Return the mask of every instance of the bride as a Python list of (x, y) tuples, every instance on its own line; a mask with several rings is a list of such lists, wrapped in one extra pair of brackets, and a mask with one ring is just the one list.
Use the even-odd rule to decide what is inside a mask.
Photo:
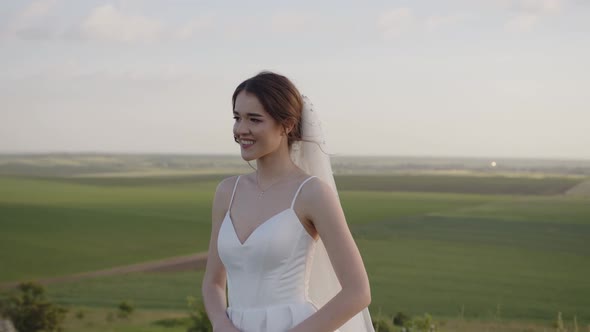
[(329, 157), (325, 152), (325, 142), (318, 117), (307, 97), (302, 96), (290, 80), (283, 76), (272, 72), (262, 72), (240, 84), (233, 93), (234, 139), (240, 145), (242, 158), (247, 161), (256, 160), (255, 172), (223, 179), (217, 187), (212, 208), (212, 227), (207, 264), (202, 286), (203, 301), (214, 331), (218, 332), (302, 332), (317, 331), (374, 332), (368, 309), (371, 299), (370, 286), (361, 256), (346, 222), (333, 178)]

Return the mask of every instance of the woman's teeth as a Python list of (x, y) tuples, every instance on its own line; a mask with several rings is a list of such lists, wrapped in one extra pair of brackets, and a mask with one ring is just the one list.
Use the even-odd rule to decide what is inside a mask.
[(240, 142), (242, 146), (242, 148), (246, 149), (251, 147), (255, 142), (256, 141), (242, 140)]

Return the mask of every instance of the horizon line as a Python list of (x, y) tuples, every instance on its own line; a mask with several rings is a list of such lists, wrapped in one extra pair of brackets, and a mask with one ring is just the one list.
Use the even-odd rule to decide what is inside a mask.
[[(590, 162), (590, 157), (575, 158), (568, 156), (524, 156), (520, 157), (510, 156), (484, 156), (446, 155), (436, 155), (418, 154), (414, 155), (396, 154), (346, 154), (332, 153), (330, 157), (352, 157), (361, 158), (382, 157), (405, 158), (432, 158), (467, 159), (486, 159), (492, 161), (507, 159), (534, 160), (567, 161), (577, 161)], [(189, 156), (199, 156), (240, 157), (240, 154), (224, 153), (198, 152), (188, 153), (190, 152), (165, 152), (125, 151), (11, 151), (0, 151), (0, 156), (15, 155), (83, 155), (87, 154), (100, 155), (166, 155)]]

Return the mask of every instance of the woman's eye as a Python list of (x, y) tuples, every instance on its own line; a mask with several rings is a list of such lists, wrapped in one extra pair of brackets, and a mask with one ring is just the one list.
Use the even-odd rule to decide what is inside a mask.
[(251, 120), (256, 123), (262, 122), (261, 121), (261, 120), (253, 118)]
[(236, 116), (233, 117), (234, 120), (238, 120), (240, 118)]

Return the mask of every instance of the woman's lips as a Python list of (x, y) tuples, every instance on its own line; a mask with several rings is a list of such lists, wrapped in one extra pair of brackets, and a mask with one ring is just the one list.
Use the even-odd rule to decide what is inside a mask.
[(248, 149), (252, 147), (255, 143), (251, 144), (246, 144), (242, 143), (240, 144), (243, 149)]

